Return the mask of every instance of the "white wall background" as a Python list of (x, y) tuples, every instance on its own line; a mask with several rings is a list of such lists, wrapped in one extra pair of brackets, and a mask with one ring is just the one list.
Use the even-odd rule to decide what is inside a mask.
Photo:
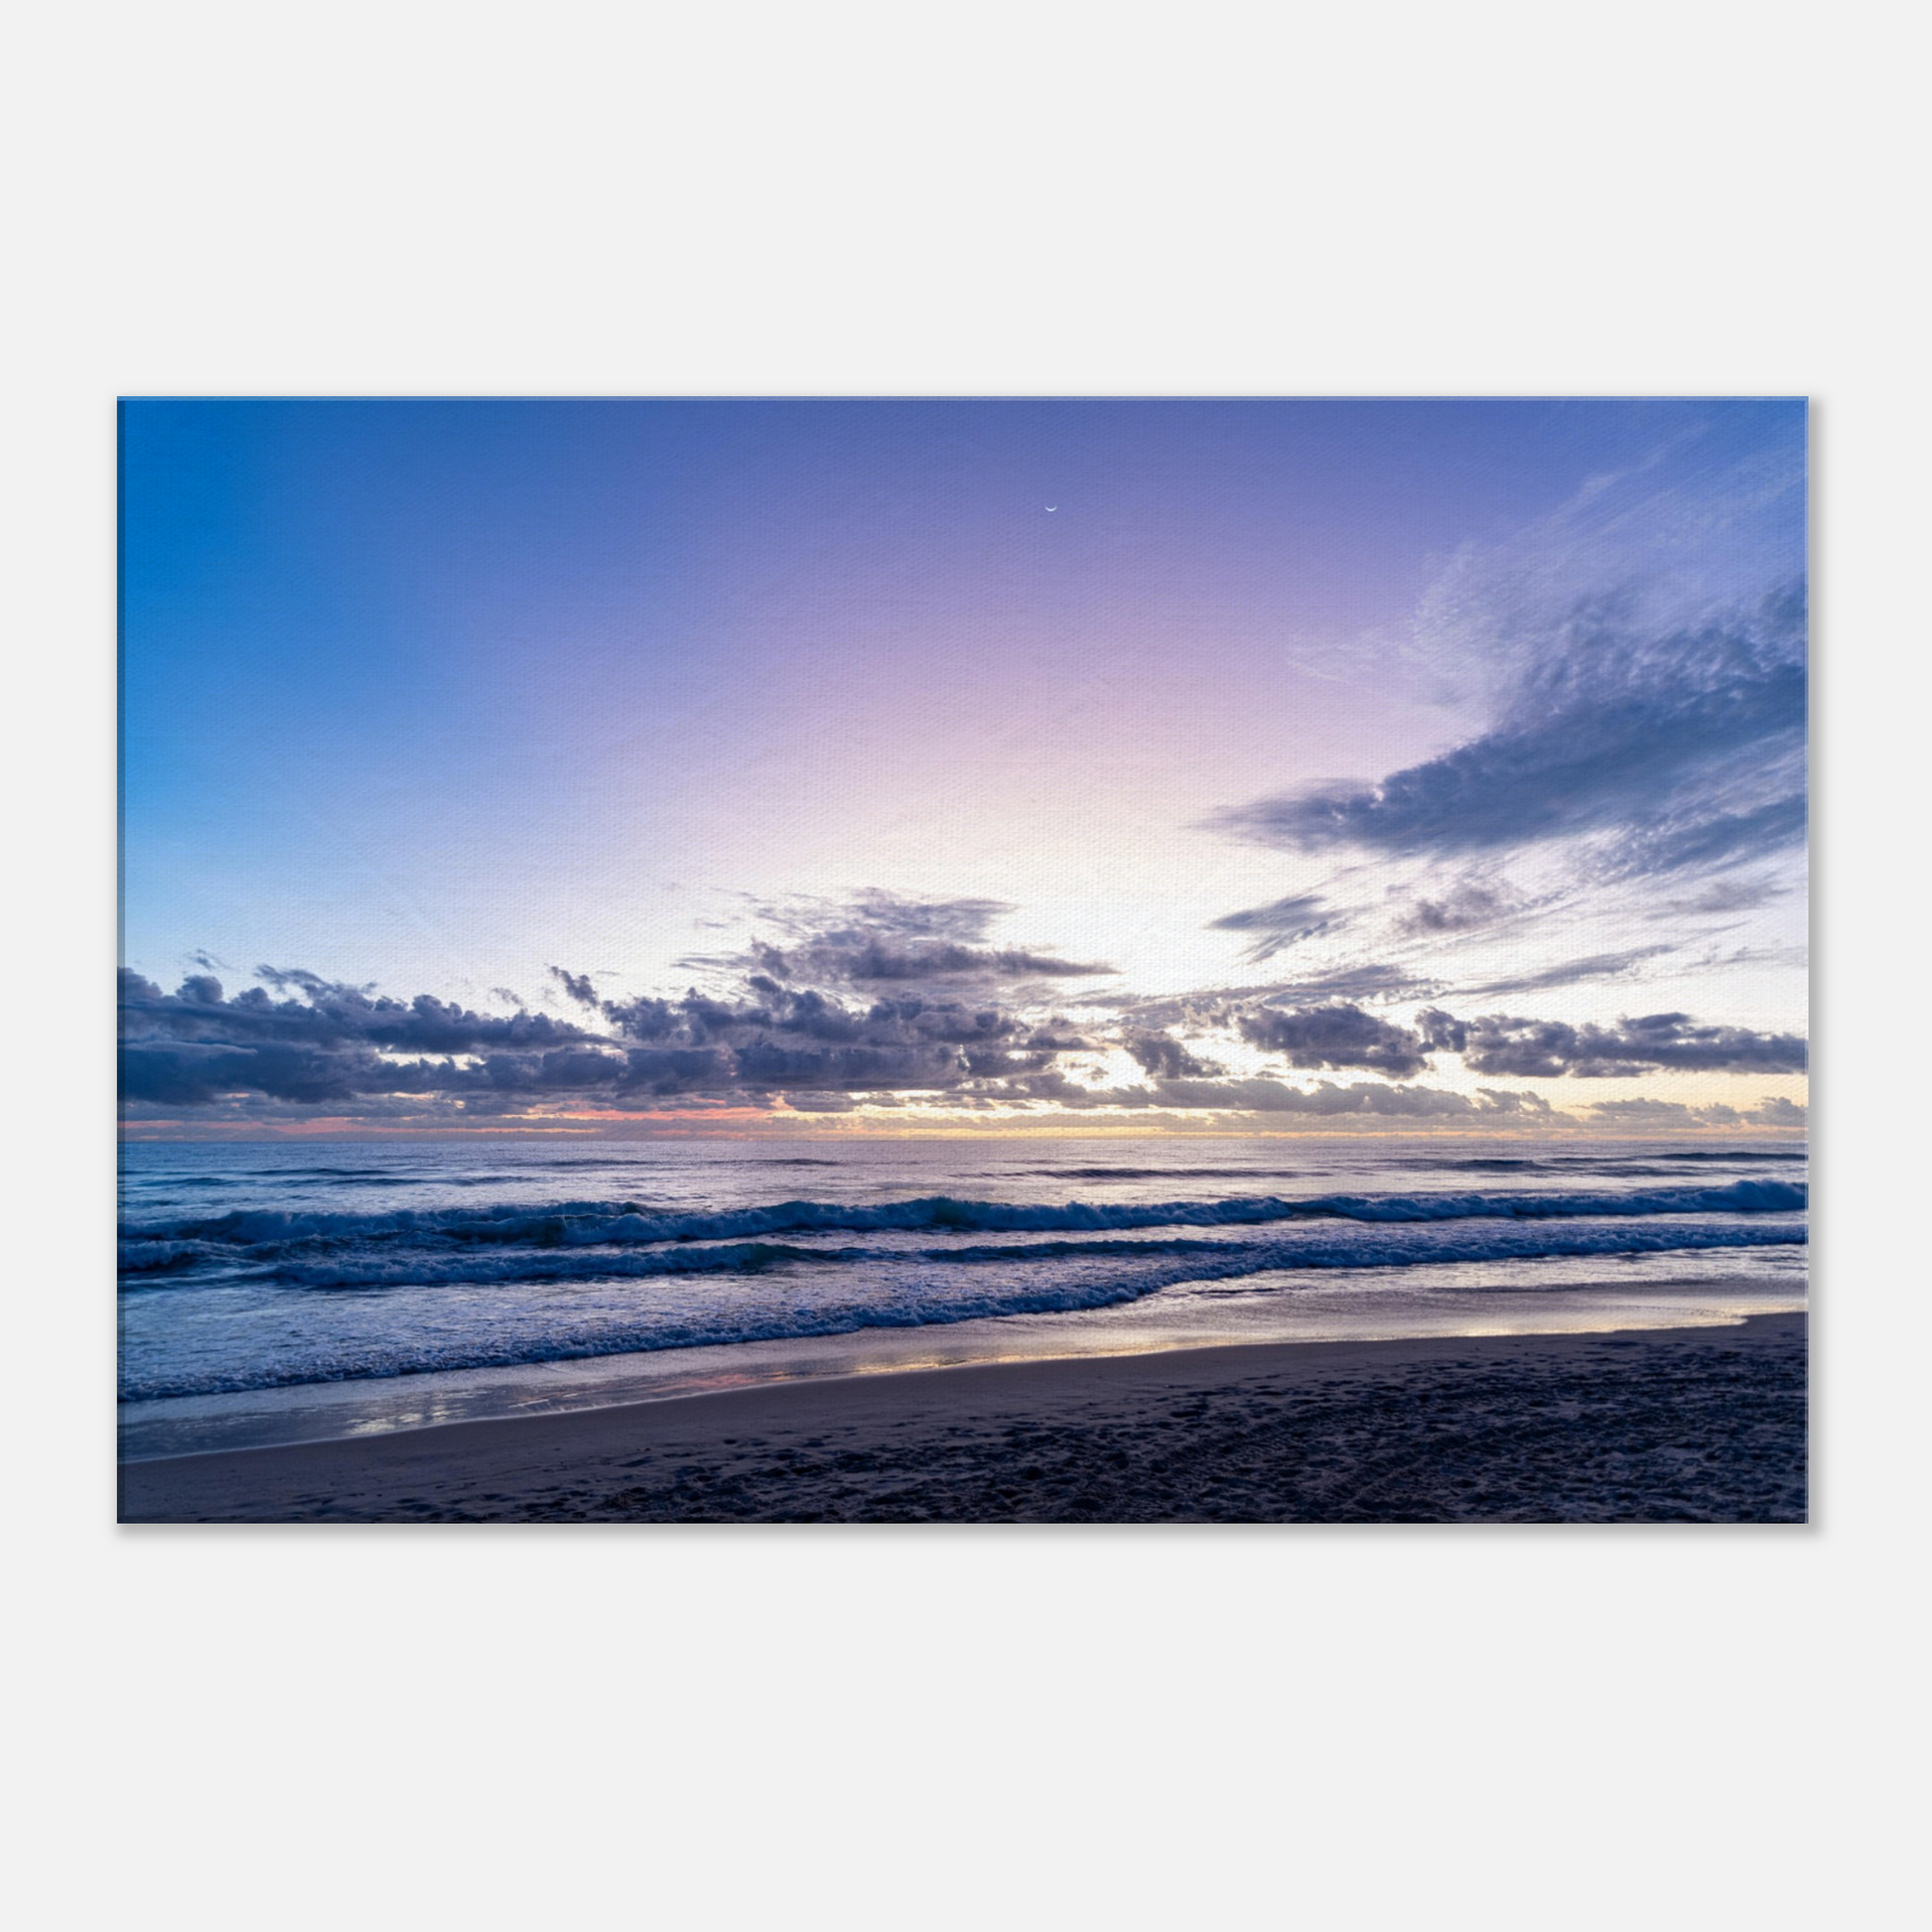
[[(647, 1924), (1531, 1926), (1887, 1925), (1901, 1916), (1925, 1689), (1915, 1582), (1924, 1542), (1926, 1071), (1894, 1042), (1919, 1035), (1925, 697), (1924, 24), (1904, 8), (1714, 4), (1384, 6), (898, 5), (105, 4), (83, 0), (14, 20), (0, 133), (8, 151), (8, 752), (0, 766), (14, 842), (7, 1444), (16, 1892), (32, 1925)], [(113, 939), (113, 397), (118, 393), (1811, 393), (1817, 400), (1820, 1187), (1816, 1524), (1809, 1531), (131, 1532), (112, 1528), (108, 969)]]

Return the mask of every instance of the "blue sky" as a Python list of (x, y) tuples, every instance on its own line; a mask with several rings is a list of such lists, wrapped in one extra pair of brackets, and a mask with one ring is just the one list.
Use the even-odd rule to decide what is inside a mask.
[[(125, 914), (131, 1117), (150, 1131), (335, 1120), (442, 1125), (634, 1116), (641, 1121), (1294, 1123), (1311, 1114), (1509, 1125), (1643, 1117), (1726, 1125), (1803, 1100), (1805, 412), (1801, 402), (453, 402), (154, 400), (122, 405)], [(420, 997), (472, 1023), (410, 1032), (379, 1017)], [(639, 1017), (695, 987), (713, 1013)]]

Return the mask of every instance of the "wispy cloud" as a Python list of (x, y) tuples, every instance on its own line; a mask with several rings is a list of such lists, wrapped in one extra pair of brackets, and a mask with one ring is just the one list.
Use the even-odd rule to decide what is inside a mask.
[[(1728, 466), (1690, 439), (1621, 475), (1595, 478), (1566, 506), (1509, 540), (1462, 550), (1424, 600), (1415, 620), (1412, 656), (1462, 672), (1487, 715), (1482, 728), (1447, 752), (1374, 778), (1297, 788), (1228, 809), (1213, 822), (1241, 839), (1309, 854), (1351, 853), (1422, 862), (1496, 861), (1557, 844), (1570, 848), (1573, 875), (1607, 880), (1707, 874), (1797, 845), (1805, 832), (1806, 640), (1803, 438), (1796, 434)], [(1480, 881), (1419, 901), (1401, 929), (1422, 936), (1481, 925), (1506, 908)]]
[(1210, 922), (1210, 928), (1256, 934), (1245, 956), (1258, 964), (1293, 944), (1329, 928), (1335, 922), (1321, 914), (1321, 900), (1316, 896), (1296, 895), (1263, 905), (1230, 913)]
[(1677, 947), (1659, 943), (1612, 953), (1595, 954), (1567, 961), (1532, 973), (1490, 981), (1458, 990), (1464, 998), (1476, 998), (1500, 994), (1553, 989), (1591, 980), (1620, 977), (1644, 961), (1675, 953)]
[(1445, 755), (1365, 784), (1317, 788), (1269, 798), (1222, 814), (1223, 827), (1255, 841), (1307, 852), (1353, 846), (1398, 856), (1449, 859), (1565, 838), (1598, 840), (1597, 867), (1616, 875), (1691, 871), (1759, 856), (1800, 839), (1804, 831), (1805, 622), (1802, 595), (1793, 589), (1768, 596), (1750, 610), (1663, 635), (1646, 633), (1615, 600), (1572, 613), (1544, 655), (1531, 661), (1493, 728)]
[(1465, 877), (1435, 897), (1419, 896), (1397, 916), (1396, 933), (1405, 938), (1426, 937), (1485, 929), (1515, 915), (1523, 905), (1521, 896), (1491, 882)]

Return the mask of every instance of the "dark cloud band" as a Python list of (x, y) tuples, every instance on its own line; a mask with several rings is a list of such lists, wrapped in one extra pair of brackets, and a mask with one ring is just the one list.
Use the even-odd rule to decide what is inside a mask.
[(1786, 847), (1804, 837), (1804, 743), (1807, 709), (1805, 601), (1802, 589), (1789, 589), (1707, 624), (1653, 633), (1610, 598), (1579, 605), (1530, 657), (1493, 728), (1450, 752), (1364, 785), (1305, 789), (1229, 810), (1216, 822), (1242, 837), (1305, 851), (1351, 846), (1395, 856), (1458, 859), (1570, 836), (1600, 840), (1599, 867), (1614, 875), (1651, 875), (1713, 868)]

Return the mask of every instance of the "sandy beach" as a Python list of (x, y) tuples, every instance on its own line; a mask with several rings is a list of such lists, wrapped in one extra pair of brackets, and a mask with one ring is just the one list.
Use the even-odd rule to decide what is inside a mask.
[(1806, 1317), (1779, 1313), (1732, 1326), (1605, 1333), (1253, 1346), (893, 1373), (781, 1385), (523, 1420), (462, 1424), (357, 1440), (170, 1458), (123, 1465), (119, 1485), (121, 1522), (677, 1522), (815, 1521), (1106, 1522), (1805, 1521), (1806, 1513)]

